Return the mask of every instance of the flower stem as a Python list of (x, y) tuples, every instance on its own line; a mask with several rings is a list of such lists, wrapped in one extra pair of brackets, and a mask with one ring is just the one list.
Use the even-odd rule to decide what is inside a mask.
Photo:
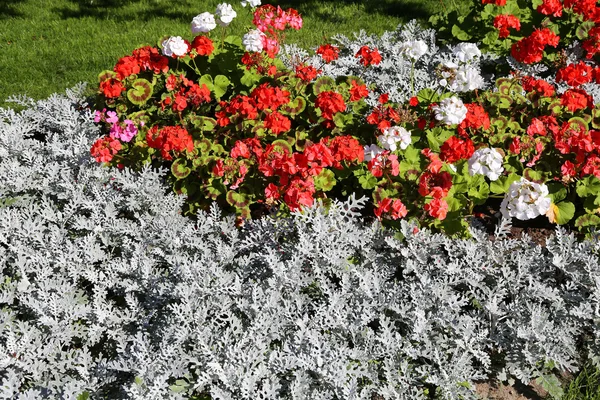
[(221, 44), (221, 50), (225, 49), (224, 48), (224, 42), (226, 30), (226, 27), (222, 27)]
[(411, 93), (413, 97), (415, 96), (414, 83), (414, 70), (415, 62), (413, 59), (411, 62), (411, 83), (410, 81), (411, 87)]

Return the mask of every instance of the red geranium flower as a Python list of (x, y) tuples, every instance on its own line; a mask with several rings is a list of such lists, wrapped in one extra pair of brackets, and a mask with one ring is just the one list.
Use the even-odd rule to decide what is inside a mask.
[(588, 32), (588, 38), (582, 42), (582, 46), (587, 52), (586, 58), (591, 59), (596, 53), (600, 52), (600, 26), (593, 26)]
[(515, 43), (513, 45), (511, 49), (511, 54), (517, 61), (528, 64), (536, 63), (542, 60), (544, 48), (548, 45), (555, 47), (559, 44), (559, 37), (548, 28), (544, 28), (542, 29), (536, 29), (530, 36), (526, 37)]
[(508, 28), (512, 28), (519, 32), (521, 27), (520, 20), (516, 16), (512, 15), (497, 15), (494, 20), (493, 26), (499, 30), (499, 38), (504, 38), (508, 37), (510, 33)]
[(350, 93), (351, 94), (350, 101), (356, 101), (360, 100), (368, 95), (368, 91), (366, 85), (362, 85), (358, 84), (356, 80), (352, 80), (351, 84)]
[(355, 58), (360, 58), (360, 63), (365, 66), (372, 65), (378, 65), (382, 60), (381, 56), (377, 49), (372, 50), (367, 46), (362, 46), (359, 50), (355, 55)]
[[(195, 37), (191, 45), (191, 49), (196, 51), (197, 54), (203, 56), (207, 56), (211, 55), (214, 50), (214, 45), (211, 39), (205, 36), (200, 35)], [(192, 52), (189, 57), (193, 58), (195, 57)]]
[(498, 6), (502, 6), (506, 5), (506, 0), (482, 0), (482, 4), (494, 4)]
[(137, 59), (132, 56), (125, 56), (120, 59), (115, 66), (114, 70), (117, 74), (118, 79), (122, 80), (129, 76), (133, 74), (138, 74), (140, 71), (140, 66)]
[(444, 161), (449, 163), (453, 163), (462, 159), (467, 159), (471, 157), (475, 151), (474, 146), (472, 140), (468, 139), (461, 139), (455, 136), (452, 136), (444, 142), (440, 149), (440, 159)]
[(460, 135), (464, 137), (468, 137), (467, 129), (471, 129), (476, 130), (481, 129), (485, 130), (489, 129), (490, 125), (490, 119), (488, 114), (482, 106), (474, 103), (469, 103), (465, 105), (468, 111), (466, 116), (464, 120), (457, 126), (457, 130)]
[(350, 136), (336, 136), (330, 142), (327, 137), (325, 140), (335, 160), (333, 166), (338, 169), (342, 169), (341, 161), (354, 162), (363, 162), (364, 158), (364, 149), (358, 140)]
[[(426, 171), (420, 176), (419, 183), (418, 193), (422, 196), (434, 195), (432, 196), (439, 198), (446, 196), (452, 185), (452, 176), (448, 172), (444, 171), (435, 173)], [(440, 189), (433, 190), (438, 187)]]
[(545, 15), (551, 15), (555, 17), (562, 17), (562, 5), (560, 0), (543, 0), (543, 4), (538, 6), (537, 11)]
[(291, 121), (286, 117), (276, 111), (274, 111), (267, 115), (264, 120), (266, 128), (271, 130), (272, 134), (278, 135), (281, 133), (289, 131), (291, 128)]
[(105, 136), (96, 140), (92, 146), (90, 151), (91, 155), (95, 158), (97, 162), (110, 162), (117, 153), (121, 150), (122, 146), (120, 141), (109, 136)]
[(405, 206), (401, 200), (397, 199), (385, 198), (379, 202), (374, 210), (374, 213), (380, 221), (383, 213), (390, 213), (391, 218), (395, 220), (399, 218), (402, 218), (407, 215), (407, 210)]
[(533, 92), (537, 94), (545, 97), (549, 97), (554, 96), (555, 90), (553, 86), (549, 83), (544, 80), (540, 79), (538, 80), (532, 77), (526, 76), (521, 79), (521, 82), (525, 91), (529, 92)]
[(323, 118), (329, 120), (333, 120), (333, 116), (338, 112), (342, 112), (346, 110), (346, 105), (342, 96), (338, 93), (330, 91), (325, 91), (318, 94), (315, 102), (315, 106), (321, 110)]
[(310, 82), (316, 78), (321, 72), (321, 70), (318, 70), (313, 67), (314, 66), (303, 64), (296, 66), (295, 73), (296, 71), (296, 76), (305, 82)]
[(440, 220), (444, 220), (447, 216), (449, 206), (445, 199), (438, 198), (434, 198), (428, 203), (424, 205), (424, 210), (428, 212), (431, 217), (436, 218)]
[(154, 126), (146, 133), (146, 140), (149, 147), (161, 150), (162, 157), (166, 160), (172, 160), (171, 150), (172, 151), (180, 152), (184, 150), (191, 152), (194, 150), (194, 146), (192, 137), (185, 128), (178, 126), (166, 126), (160, 129), (156, 126)]
[(594, 102), (593, 98), (582, 89), (569, 89), (561, 95), (561, 105), (566, 106), (569, 111), (574, 112), (578, 110), (587, 108), (588, 107), (592, 108), (594, 106)]
[(583, 84), (591, 82), (593, 78), (593, 68), (582, 61), (577, 64), (570, 64), (567, 66), (558, 70), (556, 76), (556, 82), (564, 81), (570, 86), (575, 87), (579, 86)]
[(339, 55), (339, 48), (331, 45), (329, 44), (325, 44), (327, 45), (322, 45), (317, 49), (316, 54), (320, 55), (325, 62), (328, 63), (338, 59)]
[(101, 82), (99, 86), (105, 97), (110, 98), (114, 98), (119, 97), (122, 91), (125, 91), (125, 88), (120, 81), (114, 78), (110, 78)]

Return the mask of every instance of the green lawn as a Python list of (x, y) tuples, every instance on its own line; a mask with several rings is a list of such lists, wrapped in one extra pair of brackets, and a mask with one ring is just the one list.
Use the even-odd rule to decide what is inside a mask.
[[(36, 99), (41, 99), (55, 92), (61, 92), (80, 81), (96, 82), (97, 73), (105, 69), (110, 69), (119, 58), (141, 45), (157, 43), (162, 36), (177, 35), (192, 39), (189, 24), (194, 16), (205, 11), (214, 12), (219, 0), (3, 0), (0, 13), (0, 106), (7, 105), (4, 101), (9, 95), (26, 94)], [(304, 28), (298, 32), (291, 32), (285, 40), (307, 47), (315, 46), (337, 33), (349, 35), (361, 29), (377, 34), (394, 29), (400, 23), (415, 18), (426, 21), (429, 16), (444, 9), (468, 8), (472, 0), (370, 0), (358, 1), (336, 0), (272, 1), (284, 8), (293, 7), (304, 16)], [(230, 33), (243, 34), (251, 25), (250, 11), (241, 7), (239, 0), (231, 3), (239, 14), (230, 27)]]

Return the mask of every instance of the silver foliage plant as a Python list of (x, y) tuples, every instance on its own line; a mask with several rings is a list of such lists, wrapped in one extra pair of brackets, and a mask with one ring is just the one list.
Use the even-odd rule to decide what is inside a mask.
[(40, 102), (24, 101), (27, 108), (20, 112), (0, 108), (0, 306), (0, 397), (13, 399), (78, 398), (182, 399), (205, 393), (214, 399), (424, 399), (433, 394), (442, 399), (473, 399), (475, 381), (493, 378), (531, 380), (543, 374), (545, 365), (576, 372), (586, 357), (600, 364), (600, 266), (598, 241), (578, 242), (560, 228), (544, 249), (526, 240), (491, 240), (474, 226), (472, 240), (452, 240), (403, 222), (400, 236), (359, 219), (365, 198), (336, 202), (328, 212), (318, 205), (286, 219), (265, 218), (247, 223), (241, 231), (215, 206), (193, 220), (180, 214), (182, 198), (168, 193), (164, 171), (147, 168), (137, 172), (104, 168), (90, 158), (89, 148), (99, 133), (78, 88)]
[[(375, 106), (379, 95), (385, 92), (389, 94), (389, 99), (394, 102), (403, 103), (423, 89), (429, 88), (443, 91), (444, 87), (440, 86), (440, 76), (435, 72), (440, 65), (449, 62), (459, 63), (452, 51), (454, 46), (437, 47), (435, 30), (422, 28), (415, 19), (406, 24), (398, 26), (396, 30), (384, 32), (381, 36), (368, 34), (362, 30), (351, 38), (342, 35), (335, 35), (332, 39), (335, 45), (340, 46), (342, 50), (339, 59), (328, 64), (324, 63), (318, 55), (312, 55), (307, 51), (295, 45), (284, 45), (279, 56), (288, 67), (292, 67), (301, 62), (305, 62), (323, 71), (323, 75), (332, 77), (345, 76), (360, 76), (367, 84), (375, 86), (375, 91), (371, 92), (367, 100), (371, 106)], [(355, 55), (360, 48), (365, 45), (371, 48), (377, 48), (382, 57), (382, 62), (378, 65), (373, 65), (366, 68), (357, 62)], [(422, 41), (428, 46), (428, 51), (416, 61), (413, 68), (413, 64), (403, 51), (403, 44), (412, 41)], [(481, 58), (471, 61), (471, 67), (480, 72), (480, 62), (491, 62), (498, 57), (488, 54), (482, 54)], [(485, 77), (485, 85), (480, 88), (486, 88), (493, 80), (489, 77)], [(411, 85), (411, 73), (414, 88)]]

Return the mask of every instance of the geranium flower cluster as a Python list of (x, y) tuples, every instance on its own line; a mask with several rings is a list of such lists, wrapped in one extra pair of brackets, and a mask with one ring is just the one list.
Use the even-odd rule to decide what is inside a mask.
[(520, 32), (521, 24), (519, 18), (513, 15), (507, 14), (508, 15), (503, 14), (497, 15), (494, 19), (493, 26), (498, 29), (499, 33), (498, 37), (502, 39), (507, 38), (510, 34), (510, 28)]
[(541, 29), (536, 29), (531, 35), (520, 40), (514, 44), (511, 49), (511, 55), (518, 61), (526, 64), (530, 64), (539, 62), (542, 60), (545, 47), (547, 46), (558, 47), (560, 37), (548, 28), (543, 28)]
[(470, 43), (462, 43), (453, 48), (453, 54), (457, 62), (451, 61), (444, 62), (437, 68), (437, 75), (441, 78), (439, 82), (440, 86), (444, 87), (455, 93), (467, 92), (482, 88), (484, 84), (483, 79), (480, 74), (479, 69), (475, 67), (474, 62), (482, 55), (476, 44)]
[(467, 107), (463, 103), (457, 96), (451, 96), (453, 97), (446, 98), (441, 101), (439, 105), (434, 105), (432, 108), (435, 114), (435, 119), (447, 125), (457, 125), (463, 122), (467, 115), (468, 111)]
[(501, 204), (500, 210), (504, 218), (510, 218), (515, 217), (520, 220), (527, 220), (535, 218), (541, 215), (545, 215), (550, 209), (551, 201), (548, 188), (545, 184), (541, 184), (529, 181), (523, 177), (519, 181), (513, 182)]
[(493, 148), (480, 148), (473, 152), (468, 161), (469, 174), (472, 176), (479, 174), (483, 175), (491, 181), (496, 181), (504, 171), (502, 154)]
[(249, 31), (242, 40), (247, 52), (255, 52), (266, 51), (269, 57), (274, 58), (279, 51), (280, 47), (280, 32), (288, 28), (297, 30), (301, 29), (303, 22), (302, 18), (297, 11), (291, 8), (283, 11), (280, 6), (267, 5), (263, 5), (255, 9), (253, 23), (257, 28)]

